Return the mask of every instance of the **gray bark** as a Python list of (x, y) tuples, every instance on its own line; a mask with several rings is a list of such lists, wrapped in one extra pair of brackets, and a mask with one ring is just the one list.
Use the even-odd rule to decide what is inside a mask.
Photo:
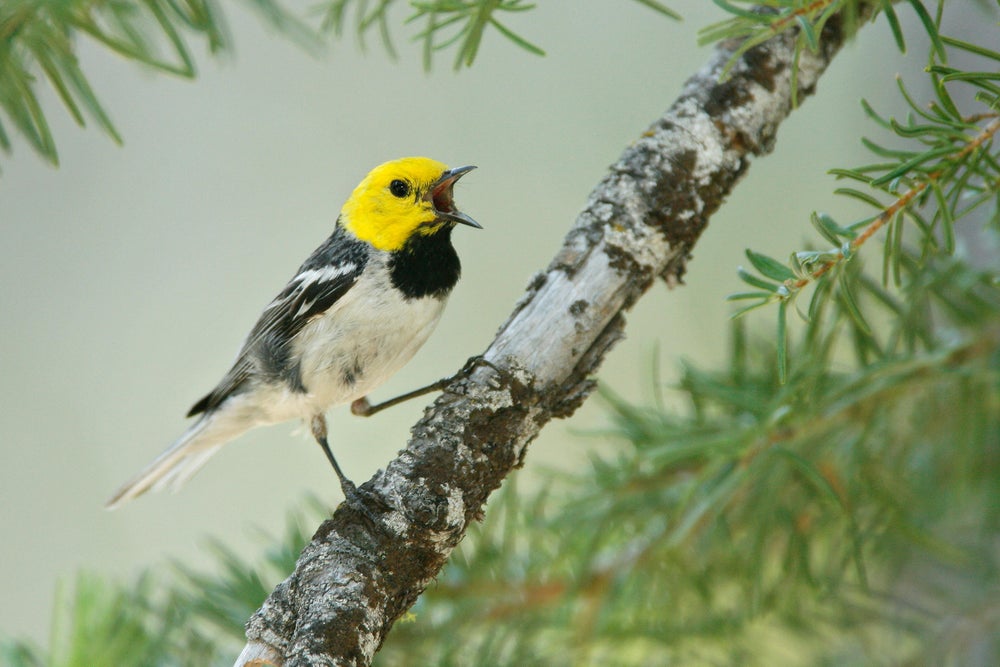
[[(595, 189), (549, 267), (537, 275), (483, 356), (487, 361), (455, 381), (425, 412), (404, 452), (360, 488), (371, 510), (366, 514), (344, 504), (320, 526), (291, 575), (277, 587), (247, 625), (248, 643), (235, 665), (369, 665), (392, 626), (437, 575), (471, 523), (482, 516), (487, 499), (511, 470), (523, 464), (527, 446), (551, 418), (570, 416), (594, 388), (591, 377), (610, 348), (623, 336), (624, 314), (660, 276), (671, 285), (680, 284), (691, 251), (710, 218), (748, 168), (751, 157), (771, 152), (779, 125), (792, 109), (793, 35), (784, 34), (746, 53), (723, 81), (719, 75), (737, 44), (720, 44), (707, 65), (687, 82), (679, 99), (630, 146)], [(836, 16), (825, 25), (818, 53), (803, 52), (799, 64), (798, 101), (815, 91), (816, 82), (844, 41), (841, 21)]]

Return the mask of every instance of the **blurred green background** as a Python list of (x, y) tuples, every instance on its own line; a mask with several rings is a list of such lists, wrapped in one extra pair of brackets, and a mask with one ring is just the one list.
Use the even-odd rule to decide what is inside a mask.
[[(365, 54), (351, 36), (314, 58), (237, 6), (225, 5), (236, 52), (216, 59), (200, 53), (196, 82), (149, 73), (85, 42), (80, 44), (81, 64), (126, 142), (119, 148), (97, 129), (78, 130), (50, 91), (42, 95), (62, 158), (59, 170), (48, 167), (21, 141), (0, 161), (0, 268), (3, 284), (0, 326), (0, 501), (3, 506), (0, 633), (45, 640), (56, 583), (82, 568), (127, 577), (148, 565), (203, 562), (205, 537), (257, 551), (258, 528), (278, 533), (288, 512), (309, 492), (332, 504), (340, 501), (339, 487), (318, 446), (294, 423), (254, 431), (225, 449), (178, 495), (151, 495), (110, 514), (101, 508), (110, 493), (181, 433), (188, 406), (218, 382), (260, 310), (329, 231), (344, 199), (370, 167), (412, 153), (479, 167), (458, 186), (456, 201), (486, 228), (455, 233), (465, 272), (435, 335), (409, 366), (372, 398), (382, 399), (451, 373), (486, 347), (534, 272), (546, 266), (590, 190), (627, 144), (666, 108), (711, 51), (696, 45), (696, 29), (722, 16), (710, 3), (674, 3), (686, 21), (674, 23), (633, 2), (546, 3), (510, 19), (510, 26), (548, 51), (539, 59), (489, 32), (473, 69), (455, 74), (447, 52), (429, 75), (421, 69), (419, 47), (407, 40), (417, 30), (395, 24), (399, 61), (389, 59), (373, 38)], [(782, 126), (775, 155), (758, 163), (712, 222), (698, 246), (683, 290), (656, 286), (630, 315), (626, 341), (609, 356), (599, 380), (633, 401), (648, 398), (657, 347), (663, 379), (673, 378), (679, 358), (722, 360), (727, 334), (727, 294), (740, 288), (734, 273), (746, 246), (781, 257), (802, 244), (812, 209), (831, 210), (849, 218), (855, 210), (834, 199), (828, 167), (852, 165), (866, 159), (857, 136), (869, 130), (857, 101), (864, 96), (882, 111), (901, 110), (891, 77), (902, 70), (916, 86), (922, 63), (897, 53), (885, 22), (878, 22), (838, 58), (813, 97)], [(331, 443), (347, 473), (360, 483), (394, 456), (426, 403), (417, 401), (363, 421), (341, 407), (330, 412)], [(587, 465), (589, 449), (607, 444), (581, 435), (605, 423), (600, 400), (591, 400), (571, 421), (552, 423), (531, 447), (526, 467)]]

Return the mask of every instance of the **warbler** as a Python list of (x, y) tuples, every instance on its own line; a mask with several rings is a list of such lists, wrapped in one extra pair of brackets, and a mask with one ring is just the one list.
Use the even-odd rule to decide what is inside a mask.
[(213, 390), (194, 404), (187, 415), (198, 419), (164, 452), (117, 491), (105, 506), (112, 509), (149, 490), (178, 489), (225, 444), (252, 428), (299, 418), (306, 420), (338, 476), (346, 496), (354, 493), (354, 487), (341, 471), (327, 441), (325, 410), (334, 405), (352, 403), (357, 413), (368, 407), (365, 396), (399, 370), (421, 347), (437, 324), (449, 295), (460, 276), (460, 262), (450, 237), (457, 223), (482, 229), (476, 221), (456, 208), (452, 188), (473, 166), (450, 169), (440, 162), (422, 157), (408, 157), (378, 165), (359, 183), (342, 208), (331, 236), (306, 259), (295, 275), (264, 310), (244, 342), (231, 369)]

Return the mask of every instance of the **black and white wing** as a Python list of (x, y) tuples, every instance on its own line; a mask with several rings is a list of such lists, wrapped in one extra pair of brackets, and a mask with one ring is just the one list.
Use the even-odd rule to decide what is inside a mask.
[(249, 380), (267, 382), (287, 382), (291, 388), (303, 391), (297, 360), (291, 359), (292, 341), (310, 320), (323, 314), (351, 289), (363, 271), (367, 262), (369, 246), (345, 233), (339, 223), (329, 239), (312, 253), (285, 288), (268, 305), (246, 339), (233, 366), (216, 388), (196, 403), (188, 413), (189, 417), (214, 409), (230, 396), (245, 390)]

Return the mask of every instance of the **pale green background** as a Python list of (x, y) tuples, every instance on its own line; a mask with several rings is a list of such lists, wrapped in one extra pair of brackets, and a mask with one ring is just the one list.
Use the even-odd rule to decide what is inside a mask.
[[(253, 527), (279, 532), (286, 513), (308, 493), (339, 503), (339, 488), (318, 447), (291, 423), (254, 432), (226, 449), (178, 495), (150, 496), (109, 514), (101, 506), (110, 493), (182, 431), (186, 409), (218, 380), (259, 311), (328, 232), (346, 195), (371, 166), (410, 153), (480, 167), (458, 186), (457, 202), (486, 229), (458, 229), (455, 236), (465, 272), (436, 334), (410, 365), (375, 396), (381, 399), (451, 372), (486, 346), (535, 270), (545, 267), (590, 190), (626, 145), (669, 105), (687, 76), (706, 62), (709, 50), (696, 48), (694, 29), (721, 16), (710, 3), (675, 2), (686, 22), (673, 23), (632, 2), (548, 2), (509, 23), (549, 52), (545, 59), (533, 56), (488, 33), (474, 69), (453, 74), (448, 52), (428, 76), (406, 31), (397, 30), (401, 59), (392, 63), (373, 39), (365, 56), (350, 37), (315, 59), (265, 28), (250, 14), (225, 2), (237, 53), (218, 61), (199, 52), (200, 76), (194, 83), (152, 74), (83, 42), (81, 62), (127, 143), (120, 149), (95, 129), (77, 130), (51, 94), (44, 95), (63, 163), (57, 171), (42, 164), (22, 141), (0, 163), (0, 273), (3, 285), (0, 326), (0, 501), (3, 507), (0, 579), (0, 633), (44, 639), (56, 582), (83, 568), (126, 578), (146, 566), (205, 561), (205, 537), (260, 551)], [(812, 99), (782, 127), (775, 155), (754, 165), (695, 250), (685, 288), (670, 292), (658, 284), (629, 316), (628, 340), (612, 351), (600, 380), (634, 400), (648, 398), (654, 346), (661, 350), (663, 376), (674, 377), (679, 357), (711, 362), (722, 359), (729, 309), (723, 296), (740, 288), (734, 272), (747, 245), (782, 257), (806, 239), (811, 209), (857, 212), (829, 194), (835, 182), (823, 172), (866, 159), (856, 138), (865, 123), (857, 100), (865, 95), (881, 108), (900, 110), (891, 75), (904, 67), (917, 82), (920, 63), (908, 63), (894, 49), (887, 26), (879, 22), (837, 60)], [(331, 411), (332, 445), (349, 474), (360, 483), (394, 456), (425, 404), (418, 401), (365, 421), (341, 408)], [(601, 402), (593, 400), (570, 421), (551, 424), (530, 448), (526, 467), (583, 465), (600, 440), (577, 434), (606, 424)]]

